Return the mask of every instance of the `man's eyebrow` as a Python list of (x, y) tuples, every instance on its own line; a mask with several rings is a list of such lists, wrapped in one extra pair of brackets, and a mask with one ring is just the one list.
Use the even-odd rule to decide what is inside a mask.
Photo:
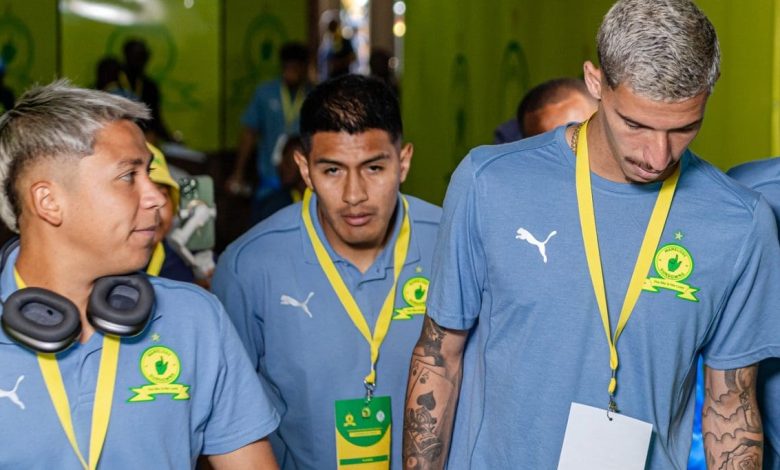
[[(359, 165), (364, 165), (368, 164), (375, 163), (381, 160), (390, 159), (390, 154), (383, 152), (378, 154), (360, 162)], [(344, 164), (343, 162), (336, 160), (330, 159), (326, 157), (317, 157), (314, 165), (319, 165), (321, 164), (343, 166)]]
[(120, 160), (116, 163), (116, 167), (121, 169), (128, 168), (132, 168), (142, 166), (151, 166), (153, 159), (151, 155), (147, 156), (149, 157), (144, 158), (134, 157), (130, 157), (124, 158)]
[[(640, 127), (648, 129), (654, 129), (653, 127), (643, 123), (633, 118), (626, 116), (619, 111), (615, 109), (615, 113), (625, 121), (632, 123)], [(670, 130), (679, 130), (688, 129), (700, 125), (704, 118), (700, 118), (690, 123)]]

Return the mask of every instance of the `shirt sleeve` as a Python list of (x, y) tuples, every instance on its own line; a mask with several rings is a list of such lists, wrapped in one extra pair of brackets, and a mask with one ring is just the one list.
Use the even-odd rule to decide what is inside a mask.
[(220, 306), (220, 317), (218, 324), (221, 348), (218, 352), (219, 371), (212, 399), (211, 413), (204, 429), (204, 441), (202, 453), (208, 455), (229, 453), (269, 435), (278, 427), (280, 417), (264, 387), (260, 377), (254, 371), (233, 327)]
[(239, 277), (233, 253), (229, 251), (220, 257), (212, 281), (212, 291), (222, 303), (237, 332), (239, 338), (246, 349), (251, 364), (255, 370), (259, 370), (259, 363), (264, 354), (264, 342), (261, 321), (256, 313), (254, 305), (245, 288), (244, 284)]
[(780, 356), (780, 248), (775, 220), (771, 210), (764, 198), (760, 197), (756, 205), (752, 227), (736, 259), (732, 276), (735, 280), (723, 303), (723, 307), (703, 352), (704, 361), (711, 368), (725, 370), (746, 367), (766, 358)]
[(480, 312), (485, 275), (485, 258), (476, 215), (477, 207), (475, 173), (471, 156), (467, 156), (454, 172), (447, 191), (432, 264), (431, 285), (427, 302), (427, 315), (438, 324), (446, 328), (465, 330), (473, 326)]

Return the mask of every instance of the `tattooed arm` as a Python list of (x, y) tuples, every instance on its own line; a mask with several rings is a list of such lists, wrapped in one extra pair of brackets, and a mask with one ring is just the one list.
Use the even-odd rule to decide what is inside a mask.
[(763, 445), (763, 431), (761, 419), (756, 400), (756, 387), (757, 365), (730, 370), (716, 370), (705, 367), (705, 398), (702, 414), (702, 432), (708, 469), (727, 470), (758, 470), (762, 469)]
[(440, 469), (444, 467), (449, 449), (455, 410), (461, 382), (462, 368), (462, 357), (467, 331), (444, 329), (426, 315), (421, 334), (412, 355), (404, 416), (403, 461), (406, 470)]

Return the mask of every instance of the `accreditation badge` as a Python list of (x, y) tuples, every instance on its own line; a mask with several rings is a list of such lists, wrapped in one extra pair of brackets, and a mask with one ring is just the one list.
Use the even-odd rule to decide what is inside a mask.
[(610, 413), (605, 409), (601, 409), (577, 403), (572, 403), (569, 416), (558, 466), (558, 470), (644, 470), (653, 427), (652, 424), (617, 413)]
[(377, 396), (368, 401), (364, 398), (345, 400), (339, 400), (335, 402), (335, 414), (337, 465), (339, 469), (360, 470), (389, 470), (390, 459), (392, 426), (391, 400), (389, 396)]

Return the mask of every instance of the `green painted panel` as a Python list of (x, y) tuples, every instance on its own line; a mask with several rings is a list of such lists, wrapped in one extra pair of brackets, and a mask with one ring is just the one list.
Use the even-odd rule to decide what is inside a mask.
[(226, 135), (224, 146), (230, 147), (236, 144), (240, 126), (240, 118), (251, 97), (256, 86), (262, 82), (277, 77), (280, 72), (278, 53), (279, 46), (286, 41), (293, 40), (307, 43), (308, 25), (307, 18), (308, 0), (263, 1), (251, 0), (225, 0), (225, 22), (227, 26), (225, 33), (225, 115)]
[(219, 148), (219, 116), (220, 80), (219, 48), (220, 40), (220, 3), (215, 1), (194, 1), (150, 0), (143, 2), (129, 2), (122, 0), (107, 0), (86, 2), (74, 0), (63, 0), (61, 4), (62, 44), (62, 74), (81, 86), (92, 86), (95, 81), (95, 66), (107, 53), (121, 58), (122, 43), (129, 37), (140, 37), (146, 41), (151, 51), (151, 58), (147, 68), (147, 74), (157, 81), (161, 91), (163, 119), (169, 130), (180, 135), (186, 144), (198, 150), (209, 151)]
[[(56, 31), (57, 13), (55, 0), (32, 2), (28, 0), (0, 0), (0, 57), (7, 68), (4, 83), (14, 91), (17, 96), (34, 83), (51, 81), (56, 75), (57, 55)], [(50, 8), (41, 8), (47, 4)]]

